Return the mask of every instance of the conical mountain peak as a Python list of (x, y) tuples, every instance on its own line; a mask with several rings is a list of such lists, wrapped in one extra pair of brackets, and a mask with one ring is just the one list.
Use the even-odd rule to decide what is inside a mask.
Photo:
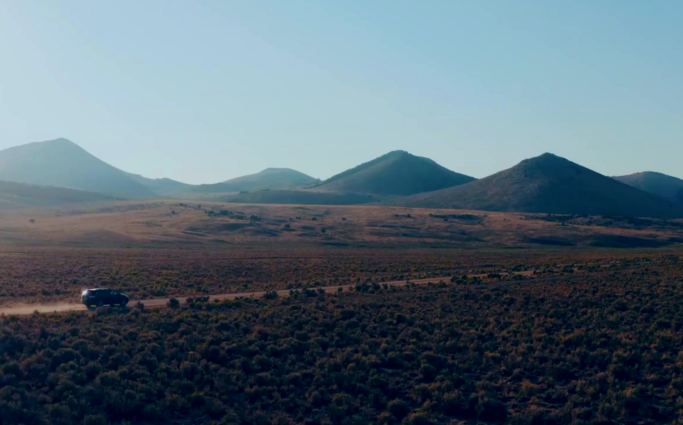
[(683, 205), (683, 180), (672, 176), (657, 172), (647, 171), (624, 176), (618, 176), (613, 178), (628, 185), (639, 189), (657, 196), (661, 198), (679, 205)]
[(246, 191), (273, 190), (279, 190), (300, 188), (310, 186), (319, 183), (319, 180), (298, 171), (287, 168), (273, 168), (271, 167), (254, 174), (243, 176), (215, 184), (208, 184), (196, 186), (192, 191), (198, 193), (226, 193)]
[(538, 157), (527, 159), (509, 169), (469, 184), (406, 198), (401, 204), (405, 206), (451, 208), (496, 211), (528, 212), (567, 214), (582, 214), (661, 217), (681, 216), (681, 211), (670, 203), (565, 159), (552, 154), (544, 154)]
[(131, 178), (128, 174), (100, 160), (70, 140), (63, 138), (59, 138), (42, 142), (37, 142), (19, 146), (0, 151), (0, 180), (29, 184), (54, 186), (100, 193), (111, 196), (123, 198), (152, 198), (156, 195), (152, 191)]
[(416, 156), (401, 150), (390, 152), (382, 156), (336, 175), (320, 184), (317, 188), (321, 190), (350, 193), (361, 193), (381, 195), (408, 195), (441, 189), (467, 183), (476, 179), (468, 176), (456, 173), (441, 166), (430, 159)]

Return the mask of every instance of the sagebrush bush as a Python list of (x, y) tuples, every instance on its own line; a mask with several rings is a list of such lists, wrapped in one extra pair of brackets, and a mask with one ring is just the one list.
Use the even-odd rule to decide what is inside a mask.
[(387, 291), (285, 297), (185, 304), (175, 309), (99, 309), (97, 314), (77, 313), (0, 318), (0, 424), (75, 424), (234, 423), (383, 424), (512, 423), (516, 424), (671, 423), (677, 420), (683, 391), (683, 309), (683, 270), (677, 256), (650, 257), (647, 267), (632, 268), (628, 260), (597, 276), (574, 274), (571, 279), (493, 286), (408, 287)]

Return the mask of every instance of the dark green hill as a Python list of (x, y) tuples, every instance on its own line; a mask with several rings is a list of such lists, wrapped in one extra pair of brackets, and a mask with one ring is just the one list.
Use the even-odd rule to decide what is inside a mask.
[(683, 180), (664, 174), (656, 172), (642, 172), (629, 175), (612, 177), (621, 182), (644, 191), (658, 196), (668, 201), (681, 204), (683, 205)]
[(155, 193), (156, 195), (164, 197), (172, 197), (181, 195), (181, 194), (192, 190), (195, 186), (167, 178), (162, 178), (154, 179), (135, 174), (127, 173), (131, 178)]
[(63, 139), (57, 139), (49, 141), (32, 143), (15, 147), (0, 151), (0, 180), (29, 184), (53, 186), (100, 193), (110, 196), (125, 198), (152, 198), (156, 196), (153, 191), (131, 178), (127, 173), (112, 166), (100, 160), (69, 140)]
[(110, 197), (101, 194), (76, 190), (55, 187), (31, 185), (20, 183), (0, 181), (0, 209), (11, 209), (60, 206), (77, 203), (87, 203), (113, 201), (117, 199)]
[(269, 168), (257, 173), (232, 179), (222, 183), (198, 185), (191, 189), (191, 192), (198, 193), (226, 193), (246, 191), (256, 191), (268, 189), (275, 190), (301, 188), (317, 184), (319, 180), (302, 173), (295, 170), (284, 168)]
[(365, 193), (381, 195), (408, 195), (436, 190), (461, 185), (476, 180), (472, 177), (456, 173), (441, 166), (428, 158), (418, 157), (403, 151), (394, 151), (380, 157), (339, 174), (321, 183), (315, 188), (322, 190), (346, 193)]
[(375, 202), (380, 200), (370, 195), (347, 193), (323, 192), (312, 190), (264, 190), (262, 191), (243, 193), (228, 195), (212, 199), (221, 202), (265, 204), (293, 204), (316, 205), (357, 205)]
[(478, 210), (570, 214), (583, 214), (658, 217), (683, 217), (683, 210), (670, 202), (617, 181), (553, 154), (545, 154), (538, 157), (525, 160), (514, 167), (477, 181), (465, 185), (395, 200), (397, 204), (415, 207), (468, 209)]

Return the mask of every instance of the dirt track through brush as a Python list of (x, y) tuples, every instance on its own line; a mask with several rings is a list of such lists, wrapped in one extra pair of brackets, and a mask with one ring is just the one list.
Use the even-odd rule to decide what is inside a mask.
[[(18, 305), (0, 308), (0, 315), (28, 315), (37, 312), (42, 314), (59, 313), (78, 311), (94, 311), (81, 304), (60, 302), (62, 303), (36, 304), (30, 304)], [(257, 291), (255, 292), (227, 293), (223, 294), (160, 298), (141, 300), (131, 300), (128, 306), (132, 307), (140, 302), (146, 308), (159, 308), (166, 307), (171, 298), (177, 299), (181, 304), (186, 303), (189, 298), (208, 297), (210, 301), (231, 300), (242, 298), (263, 298), (269, 291)], [(599, 272), (597, 273), (566, 275), (532, 279), (514, 280), (465, 286), (469, 288), (479, 288), (484, 289), (508, 285), (528, 283), (542, 283), (590, 276), (593, 277), (606, 274), (608, 272)], [(379, 284), (394, 287), (401, 287), (409, 284), (420, 285), (436, 284), (442, 282), (450, 282), (451, 277), (432, 278), (383, 282)], [(355, 285), (347, 285), (331, 286), (316, 288), (302, 288), (271, 291), (276, 293), (280, 296), (287, 296), (293, 291), (316, 290), (321, 289), (328, 293), (335, 293), (341, 290), (346, 291), (357, 286)]]

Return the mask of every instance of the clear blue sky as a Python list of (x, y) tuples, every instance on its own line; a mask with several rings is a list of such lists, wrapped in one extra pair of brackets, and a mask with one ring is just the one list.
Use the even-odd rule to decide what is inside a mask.
[(292, 167), (321, 179), (398, 148), (430, 158), (453, 170), (481, 178), (548, 150), (608, 175), (654, 170), (683, 178), (683, 1), (602, 0), (546, 1), (471, 0), (417, 1), (377, 0), (327, 1), (33, 0), (0, 0), (0, 148), (65, 136), (116, 167), (153, 177), (165, 176), (193, 183), (220, 181), (269, 167)]

